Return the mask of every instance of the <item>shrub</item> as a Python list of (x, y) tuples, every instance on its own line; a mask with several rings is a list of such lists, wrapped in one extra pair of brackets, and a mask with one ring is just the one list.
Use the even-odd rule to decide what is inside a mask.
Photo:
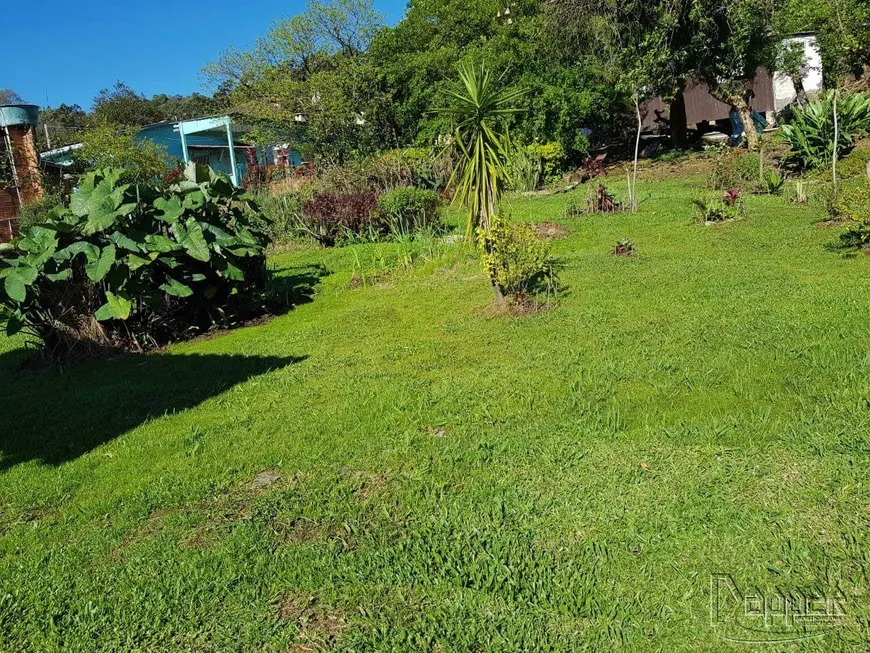
[(515, 149), (507, 163), (508, 167), (508, 173), (511, 189), (520, 192), (528, 192), (536, 190), (541, 182), (543, 174), (543, 169), (541, 160), (534, 156), (530, 155), (526, 148), (520, 148)]
[(843, 178), (862, 178), (867, 176), (868, 168), (868, 163), (870, 163), (870, 148), (859, 145), (850, 153), (838, 161), (837, 167), (838, 175)]
[(771, 195), (777, 195), (782, 192), (785, 182), (785, 178), (783, 174), (776, 170), (770, 169), (765, 169), (762, 174), (762, 178), (759, 186), (762, 191)]
[(376, 213), (378, 195), (370, 191), (357, 193), (339, 194), (325, 193), (317, 195), (304, 203), (299, 223), (302, 230), (325, 246), (333, 246), (338, 242), (354, 235), (369, 235), (376, 237), (384, 233), (385, 226)]
[[(785, 159), (804, 168), (812, 168), (830, 165), (833, 159), (834, 145), (834, 114), (833, 110), (834, 92), (830, 91), (801, 107), (796, 109), (790, 123), (781, 125), (780, 132), (782, 138), (790, 148)], [(854, 146), (856, 135), (867, 132), (870, 127), (870, 96), (860, 93), (841, 94), (837, 102), (837, 109), (839, 126), (837, 144), (838, 155), (847, 155)]]
[(441, 190), (445, 187), (452, 171), (452, 166), (447, 156), (435, 154), (430, 148), (418, 147), (392, 150), (371, 158), (365, 163), (364, 168), (369, 186), (382, 191), (397, 187), (413, 186), (431, 190)]
[(23, 231), (29, 226), (46, 221), (51, 210), (63, 203), (63, 195), (59, 192), (47, 192), (37, 201), (26, 203), (21, 206), (19, 220), (19, 230)]
[(315, 186), (315, 193), (329, 195), (349, 195), (363, 193), (370, 190), (369, 182), (366, 172), (360, 162), (341, 166), (337, 165), (329, 166), (320, 170)]
[(635, 247), (632, 241), (626, 237), (617, 242), (611, 252), (615, 256), (633, 256), (636, 251)]
[(745, 210), (740, 188), (727, 190), (720, 198), (693, 198), (693, 205), (700, 220), (706, 223), (722, 222), (735, 219), (745, 214)]
[(441, 199), (434, 191), (408, 187), (398, 187), (385, 192), (377, 199), (377, 207), (393, 233), (408, 233), (421, 229), (436, 228), (441, 222)]
[(850, 249), (865, 248), (870, 246), (870, 184), (865, 183), (858, 186), (836, 189), (829, 185), (822, 188), (818, 196), (824, 208), (832, 220), (845, 221), (848, 229), (840, 236), (843, 246)]
[(758, 183), (761, 169), (760, 161), (757, 155), (738, 148), (725, 147), (727, 148), (717, 150), (713, 169), (708, 178), (708, 187), (713, 190), (723, 190), (738, 187), (751, 187)]
[(39, 338), (49, 356), (62, 357), (75, 347), (116, 348), (139, 351), (242, 318), (263, 307), (265, 280), (264, 238), (250, 226), (242, 206), (250, 199), (234, 188), (226, 177), (191, 165), (184, 180), (167, 189), (152, 185), (133, 186), (121, 182), (124, 170), (101, 170), (84, 175), (67, 208), (59, 206), (50, 212), (44, 223), (27, 228), (15, 243), (14, 253), (0, 260), (0, 276), (3, 280), (0, 304), (8, 310), (7, 333), (24, 329)]
[(80, 170), (94, 170), (106, 168), (123, 169), (123, 179), (128, 181), (151, 182), (162, 177), (171, 170), (167, 160), (166, 148), (146, 139), (137, 140), (131, 132), (125, 132), (113, 125), (102, 124), (84, 133), (82, 147), (72, 153), (73, 158)]
[(484, 253), (483, 260), (484, 268), (494, 285), (498, 286), (502, 292), (520, 302), (524, 301), (530, 294), (538, 292), (547, 287), (552, 278), (551, 244), (537, 237), (535, 227), (530, 224), (509, 224), (499, 217), (495, 217), (489, 230), (478, 229), (478, 241)]
[(557, 142), (543, 143), (532, 143), (525, 148), (526, 153), (532, 158), (540, 161), (542, 177), (545, 183), (552, 183), (558, 181), (561, 177), (564, 170), (567, 158), (565, 150), (561, 143)]
[(615, 196), (608, 192), (606, 187), (601, 183), (591, 197), (587, 201), (590, 213), (611, 213), (616, 212), (622, 209), (622, 204), (616, 200)]
[(262, 229), (268, 236), (271, 241), (286, 241), (298, 235), (300, 230), (300, 221), (304, 202), (311, 197), (311, 193), (303, 191), (291, 192), (279, 194), (262, 193), (256, 197), (256, 202), (259, 209), (259, 215)]

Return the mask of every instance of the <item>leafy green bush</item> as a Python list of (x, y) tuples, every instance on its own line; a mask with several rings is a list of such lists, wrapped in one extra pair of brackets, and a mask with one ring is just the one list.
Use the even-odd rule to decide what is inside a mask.
[(540, 158), (529, 154), (526, 148), (518, 147), (513, 152), (507, 163), (508, 167), (508, 175), (511, 189), (518, 192), (528, 192), (536, 190), (540, 184), (543, 176), (543, 166)]
[(63, 197), (61, 193), (57, 192), (47, 192), (39, 200), (23, 204), (20, 211), (19, 222), (19, 230), (24, 230), (28, 227), (34, 224), (40, 223), (45, 221), (50, 211), (63, 202)]
[(777, 195), (782, 192), (785, 182), (785, 176), (777, 170), (769, 169), (764, 169), (759, 187), (762, 192), (772, 195)]
[(409, 187), (398, 187), (387, 191), (380, 195), (377, 201), (378, 209), (388, 224), (392, 233), (409, 233), (420, 229), (435, 228), (439, 226), (441, 221), (441, 199), (435, 191)]
[(423, 147), (414, 147), (388, 151), (372, 158), (366, 163), (365, 169), (370, 187), (384, 191), (396, 187), (412, 186), (432, 190), (440, 190), (445, 187), (452, 171), (452, 165), (448, 157), (443, 154), (439, 155), (429, 148)]
[(714, 167), (709, 176), (707, 184), (711, 190), (723, 190), (740, 187), (754, 187), (759, 181), (761, 167), (759, 157), (755, 154), (739, 148), (726, 147), (716, 150)]
[(693, 206), (699, 220), (705, 223), (711, 223), (722, 222), (736, 219), (745, 215), (745, 208), (742, 197), (742, 191), (738, 188), (725, 191), (722, 196), (715, 198), (707, 198), (701, 197), (693, 199)]
[(191, 165), (183, 178), (168, 188), (150, 184), (122, 184), (123, 170), (100, 170), (84, 175), (67, 208), (58, 206), (46, 216), (45, 222), (28, 227), (15, 243), (13, 254), (0, 259), (0, 277), (3, 281), (0, 304), (8, 310), (7, 333), (24, 329), (39, 338), (50, 356), (61, 357), (77, 346), (121, 348), (139, 351), (220, 325), (228, 325), (263, 308), (265, 281), (264, 236), (251, 226), (245, 206), (251, 202), (246, 194), (234, 188), (225, 176)]
[(493, 219), (489, 230), (478, 229), (478, 241), (483, 251), (483, 265), (492, 282), (503, 294), (511, 297), (518, 302), (524, 301), (530, 294), (538, 292), (545, 288), (552, 281), (552, 271), (551, 244), (539, 238), (533, 225), (529, 224), (509, 224), (496, 215)]
[(79, 170), (96, 170), (105, 168), (124, 169), (122, 180), (128, 181), (151, 182), (169, 172), (172, 168), (167, 161), (166, 148), (146, 139), (137, 140), (132, 133), (122, 131), (110, 124), (102, 124), (84, 133), (83, 137), (83, 147), (73, 151), (73, 158)]
[(870, 162), (870, 149), (864, 143), (855, 147), (853, 151), (838, 161), (837, 168), (838, 175), (843, 178), (862, 178), (867, 176), (867, 167)]
[(300, 218), (304, 203), (312, 196), (308, 192), (288, 192), (277, 195), (265, 193), (257, 195), (256, 204), (259, 209), (259, 213), (257, 217), (261, 218), (262, 228), (272, 242), (287, 241), (299, 235), (300, 227)]
[(831, 220), (846, 221), (846, 230), (840, 237), (843, 246), (850, 249), (867, 248), (870, 244), (870, 183), (863, 183), (859, 185), (834, 188), (832, 184), (822, 187), (817, 195), (819, 201)]
[[(780, 130), (781, 137), (790, 148), (786, 156), (786, 160), (805, 168), (829, 166), (833, 160), (834, 146), (834, 91), (830, 91), (795, 110), (790, 123), (781, 125)], [(839, 155), (847, 155), (855, 145), (855, 136), (870, 131), (870, 95), (859, 93), (840, 94), (837, 103), (838, 129), (837, 150)]]
[(532, 143), (525, 148), (527, 154), (532, 158), (540, 161), (543, 180), (546, 183), (554, 183), (560, 179), (564, 171), (567, 158), (565, 150), (561, 143), (557, 142), (550, 142), (548, 143)]

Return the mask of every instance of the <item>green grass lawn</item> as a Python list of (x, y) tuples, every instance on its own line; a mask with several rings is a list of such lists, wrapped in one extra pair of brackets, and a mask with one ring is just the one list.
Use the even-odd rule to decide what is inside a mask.
[[(491, 292), (476, 262), (461, 258), (350, 289), (355, 258), (374, 246), (291, 252), (273, 257), (272, 266), (309, 301), (267, 323), (171, 347), (166, 353), (21, 372), (21, 340), (0, 342), (0, 651), (30, 651), (579, 651), (867, 650), (870, 612), (870, 257), (846, 258), (823, 247), (837, 240), (837, 231), (815, 228), (816, 212), (775, 197), (748, 197), (746, 219), (714, 228), (692, 223), (690, 206), (699, 178), (641, 184), (641, 212), (562, 219), (569, 195), (510, 200), (514, 219), (565, 221), (573, 234), (555, 244), (564, 288), (557, 309), (523, 318), (486, 317)], [(822, 637), (783, 645), (732, 644), (721, 637), (746, 638), (755, 621), (711, 623), (711, 574), (729, 574), (737, 588), (768, 593), (812, 588), (841, 596), (844, 614)], [(623, 236), (636, 243), (638, 257), (612, 257), (608, 251)]]

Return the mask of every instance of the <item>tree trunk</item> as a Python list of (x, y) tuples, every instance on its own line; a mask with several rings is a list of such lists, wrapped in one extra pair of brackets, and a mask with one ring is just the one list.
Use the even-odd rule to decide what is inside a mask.
[(497, 281), (492, 280), (492, 285), (494, 293), (494, 301), (497, 306), (502, 306), (506, 303), (504, 291)]
[(798, 107), (804, 107), (808, 102), (808, 97), (803, 83), (803, 79), (798, 75), (792, 77), (793, 84), (795, 88), (796, 94), (795, 102)]
[(675, 149), (680, 149), (686, 146), (688, 138), (688, 127), (685, 100), (682, 90), (670, 104), (670, 124), (672, 144)]
[(834, 137), (833, 141), (832, 172), (832, 176), (834, 191), (835, 195), (837, 191), (837, 165), (838, 145), (839, 133), (838, 110), (837, 102), (839, 94), (839, 90), (834, 90), (833, 105)]
[[(485, 206), (482, 206), (479, 216), (480, 227), (485, 233), (483, 241), (484, 251), (487, 256), (492, 255), (492, 250), (490, 236), (490, 231), (492, 224), (489, 213)], [(504, 289), (492, 275), (490, 279), (494, 294), (494, 303), (499, 306), (505, 305), (505, 296)], [(491, 188), (487, 195), (487, 199), (492, 198)]]
[(631, 185), (630, 208), (632, 212), (636, 212), (638, 207), (636, 188), (638, 166), (639, 150), (642, 128), (642, 119), (639, 104), (639, 98), (635, 94), (635, 104), (637, 120), (637, 128), (633, 166), (633, 176)]
[(745, 99), (740, 98), (734, 104), (737, 109), (744, 127), (744, 136), (746, 140), (749, 151), (757, 151), (759, 148), (759, 136), (752, 117), (752, 111)]

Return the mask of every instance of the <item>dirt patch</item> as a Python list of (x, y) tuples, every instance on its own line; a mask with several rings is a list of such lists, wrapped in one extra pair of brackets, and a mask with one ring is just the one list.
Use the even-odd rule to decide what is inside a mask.
[(351, 479), (355, 488), (353, 492), (355, 498), (358, 502), (363, 503), (382, 493), (389, 483), (390, 479), (387, 475), (362, 471), (351, 473)]
[(300, 517), (287, 522), (280, 520), (273, 520), (272, 526), (274, 534), (286, 542), (293, 544), (302, 544), (316, 541), (322, 539), (325, 535), (325, 531), (322, 525), (315, 521)]
[(277, 607), (278, 619), (295, 624), (299, 630), (298, 638), (302, 640), (289, 650), (299, 653), (303, 651), (323, 651), (333, 646), (347, 626), (346, 619), (342, 614), (323, 605), (316, 597), (295, 593), (284, 594)]
[(280, 474), (273, 470), (265, 470), (258, 474), (249, 484), (249, 488), (253, 490), (261, 490), (269, 487), (279, 482), (282, 478)]
[(841, 219), (831, 219), (829, 220), (821, 221), (813, 223), (816, 228), (822, 229), (826, 229), (840, 227), (846, 225), (848, 221)]
[(506, 301), (502, 303), (493, 302), (486, 306), (478, 309), (474, 312), (481, 317), (488, 319), (508, 317), (522, 317), (536, 315), (546, 312), (556, 306), (555, 302), (548, 302), (534, 298), (525, 298), (525, 299), (513, 301)]
[(202, 499), (183, 505), (158, 509), (149, 514), (147, 518), (136, 525), (128, 532), (117, 552), (123, 551), (137, 542), (158, 535), (167, 528), (166, 520), (176, 516), (183, 516), (197, 522), (195, 526), (187, 527), (181, 535), (178, 544), (180, 548), (197, 549), (207, 548), (219, 542), (221, 530), (235, 523), (251, 518), (257, 509), (256, 498), (263, 494), (281, 489), (290, 485), (276, 470), (268, 469), (258, 473), (252, 480), (214, 496)]
[(566, 226), (553, 222), (540, 222), (535, 227), (536, 233), (539, 238), (543, 240), (551, 240), (564, 239), (570, 237), (570, 231)]
[(347, 284), (347, 288), (354, 289), (365, 287), (369, 287), (373, 286), (381, 289), (394, 287), (393, 284), (389, 283), (390, 273), (387, 271), (369, 275), (364, 277), (360, 275), (353, 275)]

